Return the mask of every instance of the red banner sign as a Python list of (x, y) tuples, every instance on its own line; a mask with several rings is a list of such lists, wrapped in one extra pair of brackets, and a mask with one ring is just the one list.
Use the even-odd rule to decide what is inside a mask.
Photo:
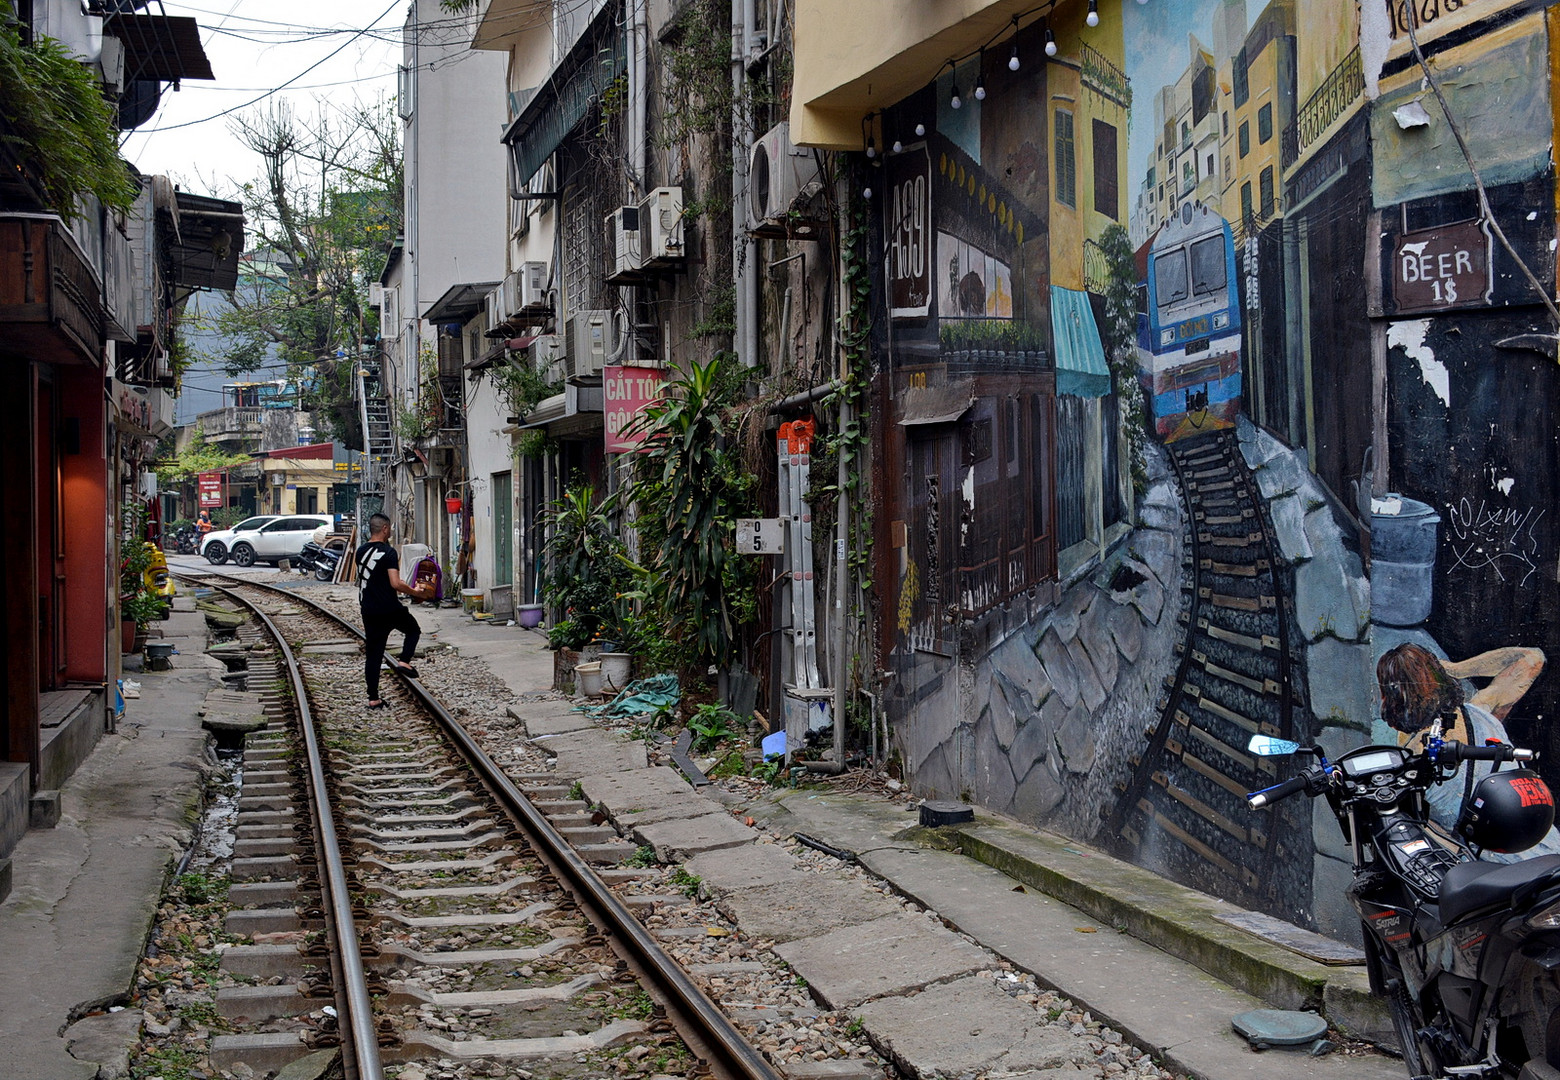
[(610, 453), (633, 452), (639, 450), (645, 434), (637, 430), (624, 436), (623, 431), (643, 413), (646, 407), (660, 400), (663, 395), (664, 373), (659, 369), (623, 366), (605, 366), (603, 372), (605, 450)]
[(198, 474), (197, 482), (198, 490), (198, 507), (206, 509), (220, 508), (224, 505), (223, 490), (224, 475), (220, 472), (208, 472)]

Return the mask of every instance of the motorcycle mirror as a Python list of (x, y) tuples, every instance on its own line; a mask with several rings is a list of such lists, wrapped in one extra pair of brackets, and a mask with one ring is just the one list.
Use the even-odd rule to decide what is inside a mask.
[(1300, 743), (1262, 735), (1253, 735), (1248, 744), (1248, 750), (1259, 756), (1280, 756), (1292, 754), (1299, 752), (1301, 748)]

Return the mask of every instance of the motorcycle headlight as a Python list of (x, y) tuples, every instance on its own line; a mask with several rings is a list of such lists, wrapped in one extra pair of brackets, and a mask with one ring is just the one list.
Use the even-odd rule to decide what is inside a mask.
[(1536, 912), (1524, 921), (1524, 925), (1529, 929), (1537, 931), (1554, 930), (1560, 930), (1560, 899)]

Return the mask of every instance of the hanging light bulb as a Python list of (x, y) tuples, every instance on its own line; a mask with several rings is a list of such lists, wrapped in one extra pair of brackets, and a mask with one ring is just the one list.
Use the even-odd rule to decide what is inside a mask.
[(1047, 20), (1044, 30), (1044, 52), (1049, 57), (1056, 57), (1058, 50), (1057, 45), (1052, 31)]
[(1020, 69), (1020, 62), (1018, 52), (1018, 48), (1015, 43), (1011, 49), (1011, 53), (1008, 62), (1008, 66), (1009, 70), (1015, 72)]
[(873, 196), (873, 191), (871, 187), (865, 187), (862, 192), (864, 199), (870, 200)]
[(903, 145), (901, 140), (896, 137), (892, 145), (892, 152), (895, 154), (899, 154), (903, 152)]
[(974, 96), (977, 101), (984, 101), (986, 97), (986, 90), (984, 86), (983, 65), (983, 56), (984, 50), (981, 48), (977, 64), (977, 73), (974, 91)]
[(955, 79), (950, 95), (950, 108), (957, 110), (961, 108), (963, 103), (958, 90), (957, 84)]
[(917, 137), (923, 137), (926, 133), (926, 128), (924, 123), (918, 122), (915, 126), (914, 130)]
[(1095, 27), (1099, 25), (1098, 0), (1090, 0), (1088, 13), (1085, 20), (1086, 24), (1091, 27)]
[(869, 135), (867, 139), (865, 154), (868, 159), (874, 159), (877, 155), (874, 139)]

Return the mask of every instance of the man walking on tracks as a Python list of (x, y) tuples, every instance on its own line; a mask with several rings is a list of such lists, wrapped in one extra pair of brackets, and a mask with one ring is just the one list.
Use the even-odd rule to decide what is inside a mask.
[(415, 587), (402, 581), (399, 572), (398, 554), (390, 543), (391, 521), (384, 514), (376, 513), (369, 518), (369, 540), (357, 549), (356, 557), (360, 602), (365, 638), (365, 679), (369, 700), (366, 707), (373, 709), (384, 708), (386, 704), (379, 697), (380, 667), (391, 630), (399, 630), (405, 635), (400, 658), (391, 662), (403, 673), (414, 678), (419, 674), (411, 662), (420, 633), (420, 626), (410, 611), (399, 602), (397, 592), (420, 598), (421, 594)]

